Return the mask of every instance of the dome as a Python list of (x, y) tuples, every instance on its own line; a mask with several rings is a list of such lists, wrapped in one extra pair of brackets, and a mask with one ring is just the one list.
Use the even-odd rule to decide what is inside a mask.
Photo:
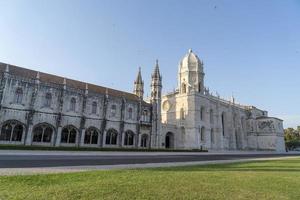
[(193, 49), (189, 49), (189, 51), (184, 57), (180, 63), (180, 71), (202, 71), (202, 64), (203, 64), (196, 54), (191, 50)]

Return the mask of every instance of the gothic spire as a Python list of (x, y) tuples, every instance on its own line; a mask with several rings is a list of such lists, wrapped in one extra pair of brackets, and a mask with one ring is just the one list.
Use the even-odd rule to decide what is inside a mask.
[(142, 78), (141, 71), (141, 67), (139, 67), (139, 69), (138, 74), (136, 79), (135, 84), (142, 84), (143, 83)]
[(158, 60), (156, 60), (156, 63), (153, 74), (152, 73), (152, 78), (157, 79), (161, 79), (161, 77), (159, 67)]
[(134, 94), (135, 94), (142, 99), (143, 98), (144, 90), (144, 83), (142, 79), (141, 71), (141, 67), (139, 67), (139, 69), (137, 77), (135, 81), (134, 82)]

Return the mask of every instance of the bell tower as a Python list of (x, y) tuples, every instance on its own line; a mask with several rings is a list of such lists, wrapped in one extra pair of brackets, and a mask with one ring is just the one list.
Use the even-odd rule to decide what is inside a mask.
[(151, 101), (150, 99), (152, 106), (152, 128), (151, 143), (151, 147), (158, 148), (161, 146), (161, 107), (162, 87), (162, 77), (160, 73), (159, 68), (158, 60), (156, 60), (156, 64), (152, 75), (151, 88)]
[(190, 49), (189, 51), (182, 60), (179, 65), (178, 80), (178, 84), (179, 92), (182, 94), (186, 94), (192, 92), (204, 93), (204, 75), (205, 75), (203, 71), (203, 62), (199, 59), (197, 55), (193, 53), (194, 52)]

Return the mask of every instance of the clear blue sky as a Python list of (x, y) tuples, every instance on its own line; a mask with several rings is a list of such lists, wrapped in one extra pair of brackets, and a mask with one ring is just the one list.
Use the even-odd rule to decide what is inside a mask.
[(127, 91), (132, 91), (133, 85), (139, 66), (141, 66), (144, 80), (146, 93), (149, 93), (150, 83), (150, 76), (154, 66), (155, 59), (159, 59), (163, 81), (164, 93), (173, 90), (177, 84), (178, 62), (191, 47), (204, 62), (205, 84), (213, 91), (217, 91), (225, 98), (229, 98), (233, 93), (238, 102), (255, 106), (270, 111), (268, 114), (285, 119), (285, 127), (300, 125), (300, 0), (253, 0), (249, 1), (231, 0), (224, 1), (210, 0), (118, 0), (84, 0), (80, 1), (44, 0), (0, 0), (0, 61), (9, 63), (37, 70)]

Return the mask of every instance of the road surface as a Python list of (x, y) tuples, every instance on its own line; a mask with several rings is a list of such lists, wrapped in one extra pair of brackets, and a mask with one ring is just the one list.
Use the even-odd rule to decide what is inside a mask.
[(88, 152), (83, 154), (79, 153), (64, 153), (60, 154), (42, 153), (37, 154), (35, 153), (30, 154), (30, 153), (25, 154), (16, 152), (8, 154), (6, 153), (0, 153), (0, 168), (27, 168), (56, 167), (73, 166), (120, 165), (145, 164), (150, 163), (196, 162), (203, 161), (235, 160), (243, 159), (262, 158), (272, 158), (290, 156), (300, 156), (299, 154), (282, 154), (260, 153), (227, 153), (218, 154), (208, 153), (139, 153), (136, 154), (132, 153), (126, 153), (100, 154), (89, 154)]

